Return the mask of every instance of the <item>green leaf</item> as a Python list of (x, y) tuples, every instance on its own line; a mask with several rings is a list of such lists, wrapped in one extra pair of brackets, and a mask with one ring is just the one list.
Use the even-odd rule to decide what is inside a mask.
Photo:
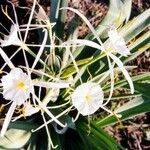
[[(150, 99), (150, 79), (149, 79), (149, 81), (148, 80), (147, 81), (145, 80), (145, 81), (144, 80), (140, 82), (140, 81), (138, 81), (134, 83), (134, 86), (135, 86), (135, 90), (138, 91), (139, 93), (142, 94), (143, 97)], [(150, 78), (150, 77), (149, 77)]]
[(147, 10), (143, 12), (143, 13), (139, 15), (135, 18), (134, 18), (126, 24), (126, 25), (122, 27), (119, 33), (120, 33), (120, 35), (124, 37), (126, 42), (128, 42), (135, 37), (140, 33), (147, 27), (150, 25), (150, 9)]
[[(66, 34), (68, 38), (67, 37), (68, 41), (70, 39), (77, 39), (78, 35), (78, 28), (80, 23), (80, 19), (78, 15), (75, 14), (75, 15), (72, 19), (68, 24), (67, 34), (66, 32)], [(79, 5), (81, 0), (79, 0), (74, 3), (74, 7), (79, 8)]]
[(132, 54), (127, 57), (122, 59), (123, 63), (126, 63), (132, 60), (148, 49), (150, 46), (150, 42), (149, 44), (150, 38), (150, 32), (147, 32), (145, 33), (138, 38), (137, 37), (136, 41), (132, 42), (130, 46), (129, 44), (129, 50), (130, 50)]
[[(76, 73), (76, 69), (74, 65), (71, 65), (66, 68), (65, 69), (62, 73), (61, 76), (62, 78), (66, 78), (71, 76)], [(89, 58), (88, 58), (80, 60), (76, 62), (78, 67), (81, 68), (82, 66), (86, 66), (92, 59), (93, 57)]]
[[(138, 75), (132, 77), (132, 80), (134, 83), (139, 82), (143, 82), (148, 81), (149, 83), (150, 79), (150, 73), (148, 72), (149, 73), (145, 73)], [(127, 84), (126, 80), (122, 79), (124, 80), (120, 80), (116, 82), (115, 81), (114, 89), (120, 88), (121, 87), (128, 88), (128, 82)], [(108, 92), (110, 88), (110, 85), (106, 86), (102, 89), (106, 92)], [(135, 89), (136, 91), (136, 87), (135, 85)]]
[(38, 127), (38, 124), (36, 124), (30, 121), (16, 121), (14, 122), (10, 122), (9, 127), (10, 128), (23, 130), (30, 131), (33, 129)]
[[(122, 99), (127, 99), (141, 96), (143, 95), (141, 94), (137, 93), (139, 94), (135, 93), (133, 94), (123, 94), (119, 95), (121, 94), (114, 96), (113, 97), (112, 95), (111, 100), (116, 100), (120, 101)], [(104, 99), (107, 100), (107, 98)]]
[[(149, 93), (150, 85), (150, 73), (146, 73), (138, 76), (135, 76), (133, 80), (134, 82), (135, 91), (136, 91), (141, 94), (143, 95), (141, 96), (147, 98), (145, 99), (150, 99), (150, 91)], [(144, 76), (145, 74), (145, 78)]]
[[(115, 110), (115, 112), (121, 114), (122, 118), (121, 116), (120, 120), (125, 120), (132, 117), (136, 116), (142, 113), (149, 112), (150, 110), (150, 99), (144, 99), (141, 97), (137, 97), (139, 98), (135, 98), (135, 99), (128, 102), (122, 106)], [(111, 115), (112, 116), (109, 116), (103, 119), (104, 120), (97, 119), (96, 123), (98, 123), (96, 124), (102, 127), (107, 126), (111, 124), (117, 123), (118, 121), (118, 119), (116, 117)]]
[(51, 22), (56, 22), (56, 24), (53, 29), (53, 30), (60, 39), (63, 39), (64, 33), (64, 29), (66, 18), (66, 10), (58, 10), (62, 7), (67, 7), (68, 5), (68, 1), (60, 0), (52, 0), (51, 3), (51, 8), (50, 15), (49, 17)]
[(37, 133), (36, 133), (32, 134), (32, 135), (29, 141), (28, 145), (27, 150), (36, 150), (37, 148)]
[(0, 148), (1, 150), (5, 149), (10, 150), (8, 149), (13, 150), (22, 148), (26, 143), (27, 145), (27, 143), (31, 136), (31, 132), (26, 131), (24, 130), (14, 129), (10, 129), (6, 132), (5, 137), (1, 138), (3, 137), (0, 137)]
[[(116, 150), (123, 149), (114, 139), (107, 134), (104, 130), (100, 128), (96, 125), (92, 123), (90, 125), (90, 129), (87, 122), (88, 121), (84, 121), (86, 120), (82, 118), (82, 120), (77, 121), (76, 126), (78, 132), (82, 138), (83, 141), (86, 146), (85, 148), (88, 150), (94, 149), (95, 150), (102, 150), (100, 149), (105, 150), (103, 149), (108, 150), (114, 150), (114, 149)], [(88, 132), (89, 130), (89, 134)]]

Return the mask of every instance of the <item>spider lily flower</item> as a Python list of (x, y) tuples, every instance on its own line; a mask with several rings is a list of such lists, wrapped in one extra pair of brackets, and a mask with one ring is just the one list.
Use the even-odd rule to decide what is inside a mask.
[[(104, 52), (107, 56), (108, 62), (109, 62), (110, 62), (110, 58), (116, 63), (121, 70), (129, 84), (131, 91), (132, 95), (134, 92), (134, 87), (133, 82), (127, 71), (124, 67), (123, 63), (121, 62), (119, 58), (118, 58), (110, 52), (108, 50), (108, 53), (105, 46), (99, 37), (97, 33), (94, 28), (85, 16), (81, 14), (78, 10), (72, 8), (66, 7), (64, 7), (59, 10), (64, 9), (66, 9), (70, 10), (78, 15), (79, 15), (89, 28), (93, 34), (96, 39), (97, 39), (98, 43), (93, 42), (88, 40), (83, 40), (79, 39), (67, 41), (68, 42), (63, 44), (67, 44), (68, 43), (73, 44), (84, 45), (92, 47)], [(113, 47), (113, 49), (123, 56), (126, 56), (130, 54), (128, 47), (127, 47), (125, 42), (123, 38), (118, 34), (116, 29), (113, 28), (109, 31), (110, 41)], [(109, 63), (109, 66), (111, 73), (110, 72), (111, 82), (111, 88), (110, 95), (108, 101), (108, 103), (111, 98), (112, 94), (114, 85), (113, 85), (114, 83), (113, 78), (114, 80), (113, 73), (112, 65)], [(93, 59), (93, 63), (95, 60), (98, 61), (96, 60), (98, 59)]]
[(29, 76), (25, 73), (19, 68), (13, 68), (8, 74), (3, 76), (1, 80), (2, 83), (1, 84), (3, 88), (3, 93), (2, 91), (3, 97), (7, 100), (11, 100), (12, 102), (12, 103), (7, 113), (1, 130), (1, 134), (0, 135), (3, 137), (6, 131), (12, 116), (17, 105), (19, 106), (25, 103), (25, 102), (30, 96), (30, 86), (31, 84)]
[(19, 105), (23, 104), (25, 100), (29, 98), (30, 94), (30, 84), (31, 84), (29, 76), (25, 73), (19, 68), (15, 68), (11, 70), (8, 74), (3, 76), (1, 80), (2, 81), (3, 91), (3, 97), (7, 100), (17, 101), (15, 102)]
[(5, 35), (4, 38), (4, 40), (0, 39), (1, 46), (4, 47), (12, 45), (21, 46), (22, 46), (23, 43), (21, 41), (18, 36), (18, 31), (16, 23), (15, 25), (14, 23), (11, 27), (9, 35)]
[[(104, 50), (102, 46), (95, 42), (87, 40), (77, 39), (76, 40), (72, 40), (68, 41), (68, 43), (73, 44), (79, 44), (89, 46), (97, 49), (102, 51), (106, 53), (108, 60), (109, 62), (110, 60), (109, 61), (110, 57), (114, 62), (115, 63), (116, 63), (124, 75), (128, 82), (131, 90), (132, 95), (134, 92), (134, 87), (133, 82), (132, 80), (120, 59), (117, 57), (111, 52), (107, 52), (107, 50)], [(127, 56), (129, 53), (130, 55), (130, 53), (126, 45), (122, 46), (121, 53), (118, 49), (119, 47), (118, 45), (120, 44), (117, 44), (117, 49), (122, 56)], [(115, 39), (121, 40), (119, 39), (122, 38), (121, 42), (122, 40), (125, 41), (124, 40), (117, 32), (117, 36), (119, 36), (118, 38), (114, 38)], [(109, 66), (110, 70), (113, 70), (111, 69), (111, 67), (112, 69), (111, 64)], [(126, 48), (124, 52), (123, 49), (123, 48)], [(113, 36), (112, 38), (111, 36), (112, 40), (113, 40)], [(93, 58), (93, 62), (95, 61)], [(125, 42), (122, 42), (123, 43), (125, 44)], [(118, 40), (114, 40), (116, 41)], [(65, 42), (64, 44), (66, 44)], [(111, 72), (112, 75), (112, 71)], [(90, 63), (91, 65), (91, 62)]]
[(113, 50), (123, 56), (127, 57), (127, 55), (130, 55), (130, 52), (124, 40), (119, 34), (116, 29), (110, 29), (108, 32), (108, 36)]
[(101, 107), (104, 99), (104, 95), (102, 90), (100, 86), (96, 83), (88, 82), (86, 83), (84, 83), (78, 86), (73, 93), (71, 97), (72, 98), (72, 102), (74, 107), (77, 108), (78, 112), (84, 116), (93, 114), (95, 112)]
[[(1, 82), (2, 82), (1, 84), (3, 91), (2, 93), (4, 98), (7, 100), (11, 100), (12, 102), (12, 103), (6, 115), (2, 128), (1, 133), (0, 135), (3, 137), (7, 129), (13, 115), (14, 111), (16, 108), (16, 106), (20, 106), (21, 105), (25, 106), (26, 113), (23, 115), (28, 116), (29, 116), (39, 111), (36, 107), (32, 107), (28, 105), (26, 108), (26, 103), (29, 98), (30, 98), (30, 93), (33, 97), (37, 96), (33, 93), (33, 87), (36, 86), (47, 88), (64, 88), (69, 87), (69, 83), (57, 83), (40, 81), (36, 82), (35, 86), (34, 83), (34, 81), (32, 81), (30, 75), (28, 75), (22, 71), (22, 69), (14, 67), (9, 73), (3, 76), (2, 77)], [(46, 107), (38, 98), (36, 98), (34, 99), (38, 102), (40, 110), (42, 108), (51, 118), (59, 124), (63, 126), (57, 119)]]

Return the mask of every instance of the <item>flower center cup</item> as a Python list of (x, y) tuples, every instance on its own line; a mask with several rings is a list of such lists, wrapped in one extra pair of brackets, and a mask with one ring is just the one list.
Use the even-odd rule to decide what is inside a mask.
[(18, 89), (23, 90), (25, 89), (25, 85), (24, 81), (20, 81), (22, 80), (18, 81), (17, 86)]
[(89, 94), (88, 93), (85, 97), (85, 100), (86, 102), (90, 102), (92, 100), (92, 96)]

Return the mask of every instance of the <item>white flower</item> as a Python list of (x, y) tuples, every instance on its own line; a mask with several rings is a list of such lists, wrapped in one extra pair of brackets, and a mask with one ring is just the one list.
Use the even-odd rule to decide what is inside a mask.
[(112, 49), (116, 52), (122, 55), (122, 56), (126, 56), (125, 57), (130, 54), (130, 52), (127, 46), (126, 45), (125, 41), (124, 40), (118, 33), (116, 29), (110, 29), (108, 32), (109, 39), (111, 43)]
[(24, 103), (24, 101), (28, 99), (30, 95), (30, 80), (29, 76), (25, 73), (19, 68), (15, 68), (11, 70), (8, 74), (3, 76), (1, 80), (2, 82), (3, 89), (3, 93), (2, 93), (4, 98), (7, 100), (15, 101), (17, 105), (20, 105)]
[(13, 115), (14, 111), (15, 110), (17, 105), (21, 105), (25, 103), (25, 101), (29, 98), (30, 94), (30, 79), (27, 74), (23, 72), (20, 68), (13, 68), (8, 74), (3, 76), (1, 80), (1, 85), (3, 88), (3, 93), (2, 91), (3, 96), (6, 100), (10, 100), (13, 101), (6, 115), (6, 117), (3, 124), (1, 131), (1, 137), (3, 137), (8, 127), (10, 121)]
[(73, 105), (79, 112), (80, 113), (84, 116), (92, 114), (98, 110), (102, 105), (104, 99), (104, 95), (102, 90), (100, 86), (96, 83), (88, 82), (86, 83), (84, 83), (77, 87), (73, 93), (71, 97), (72, 97), (72, 101)]
[[(37, 97), (33, 90), (34, 86), (44, 87), (44, 88), (48, 89), (53, 88), (51, 89), (56, 88), (56, 89), (69, 87), (69, 83), (60, 82), (60, 83), (51, 82), (39, 81), (35, 80), (38, 82), (31, 81), (31, 77), (25, 73), (19, 68), (17, 68), (13, 67), (9, 74), (3, 76), (1, 80), (2, 83), (0, 85), (2, 86), (3, 92), (2, 91), (3, 96), (6, 100), (10, 100), (13, 102), (12, 103), (6, 115), (2, 128), (1, 133), (0, 135), (3, 137), (7, 129), (17, 105), (19, 106), (22, 105), (24, 106), (24, 113), (20, 116), (16, 117), (16, 119), (20, 118), (22, 115), (25, 116), (29, 116), (37, 112), (41, 109), (47, 113), (53, 121), (54, 121), (60, 125), (60, 126), (64, 127), (67, 125), (62, 124), (48, 109), (46, 106), (48, 102), (52, 99), (54, 102), (59, 94), (57, 91), (56, 95), (52, 94), (52, 92), (50, 97), (47, 97), (46, 95), (46, 99), (43, 100), (43, 102)], [(32, 95), (33, 101), (35, 104), (37, 102), (39, 107), (34, 107), (31, 105), (27, 104), (27, 99), (31, 98), (30, 97), (30, 93)], [(52, 97), (49, 100), (48, 98)]]
[(10, 33), (9, 35), (5, 35), (4, 38), (4, 40), (0, 39), (1, 46), (3, 47), (13, 45), (21, 46), (22, 44), (23, 43), (19, 40), (18, 35), (17, 25), (15, 24), (14, 24), (11, 26)]

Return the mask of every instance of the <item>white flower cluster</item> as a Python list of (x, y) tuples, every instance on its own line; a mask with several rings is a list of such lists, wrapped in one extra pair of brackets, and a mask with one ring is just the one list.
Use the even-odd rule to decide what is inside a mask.
[[(112, 30), (112, 28), (108, 33), (110, 42), (113, 52), (109, 54), (103, 45), (91, 41), (78, 39), (65, 42), (61, 45), (55, 45), (54, 39), (51, 28), (52, 28), (54, 24), (51, 24), (46, 16), (41, 6), (40, 9), (40, 14), (37, 14), (36, 19), (45, 22), (45, 26), (40, 25), (36, 26), (30, 25), (25, 26), (20, 26), (17, 24), (12, 24), (9, 35), (5, 36), (3, 40), (0, 40), (0, 46), (4, 47), (12, 45), (19, 46), (19, 50), (23, 51), (26, 66), (17, 66), (13, 64), (11, 60), (17, 53), (11, 57), (8, 57), (4, 50), (0, 48), (0, 53), (1, 57), (5, 60), (5, 65), (1, 68), (2, 72), (7, 64), (11, 71), (6, 73), (4, 70), (5, 75), (2, 76), (0, 85), (2, 90), (1, 94), (6, 101), (10, 100), (11, 105), (6, 115), (1, 131), (0, 135), (4, 136), (7, 129), (11, 120), (15, 121), (21, 117), (27, 117), (32, 115), (41, 111), (41, 114), (45, 113), (49, 116), (49, 120), (45, 121), (44, 115), (42, 116), (45, 124), (38, 128), (46, 127), (48, 123), (54, 122), (58, 124), (62, 127), (66, 127), (66, 124), (61, 123), (58, 118), (72, 110), (72, 108), (77, 108), (78, 114), (82, 114), (84, 116), (88, 116), (96, 112), (100, 108), (107, 110), (104, 106), (108, 103), (111, 98), (113, 90), (113, 66), (111, 63), (110, 58), (117, 64), (125, 76), (129, 83), (132, 94), (134, 91), (133, 84), (127, 72), (119, 58), (118, 58), (112, 53), (116, 52), (123, 56), (126, 56), (130, 54), (129, 50), (126, 45), (124, 40), (118, 33), (116, 29)], [(84, 45), (96, 48), (106, 53), (108, 59), (110, 71), (109, 69), (108, 72), (111, 76), (112, 81), (109, 99), (104, 104), (104, 93), (99, 83), (90, 80), (84, 83), (82, 82), (82, 78), (77, 64), (69, 48), (67, 47), (73, 47), (75, 43), (75, 46)], [(48, 68), (47, 62), (48, 56), (44, 61), (41, 57), (44, 52), (44, 47), (49, 47), (52, 52), (51, 55), (52, 62), (51, 65), (53, 65), (53, 61), (56, 60), (55, 47), (60, 47), (66, 48), (66, 53), (64, 53), (65, 58), (62, 62), (62, 66), (58, 75), (54, 75), (47, 72)], [(42, 44), (38, 45), (26, 44), (25, 40), (21, 40), (20, 35), (20, 27), (26, 27), (25, 31), (29, 29), (36, 28), (43, 28), (44, 38)], [(62, 78), (65, 80), (61, 80), (61, 74), (65, 69), (65, 65), (69, 59), (68, 58), (72, 59), (72, 62), (76, 71), (76, 76), (69, 75), (73, 79), (66, 78)], [(62, 105), (49, 106), (50, 102), (55, 104), (57, 100), (60, 95), (60, 89), (64, 89), (66, 93), (66, 97), (65, 103), (60, 104)], [(31, 68), (29, 68), (28, 59), (26, 55), (25, 51), (29, 53), (36, 58), (33, 63)], [(51, 113), (50, 109), (56, 109), (61, 107), (65, 107), (64, 111), (57, 115), (56, 116)], [(33, 51), (28, 48), (30, 46), (38, 46), (40, 47), (36, 56)], [(15, 111), (18, 107), (21, 107), (22, 113), (14, 118), (13, 115)], [(34, 69), (38, 62), (42, 63), (43, 68), (38, 70)], [(41, 100), (42, 88), (46, 89), (45, 97)], [(45, 45), (48, 37), (48, 32), (50, 36), (50, 45)], [(80, 80), (80, 84), (76, 86), (75, 82), (76, 78)], [(38, 95), (35, 91), (35, 87), (39, 86), (39, 91)], [(32, 78), (32, 74), (36, 74), (37, 78)], [(42, 17), (42, 13), (44, 13), (44, 17)], [(54, 68), (51, 72), (55, 72)], [(54, 147), (52, 143), (50, 144)]]

